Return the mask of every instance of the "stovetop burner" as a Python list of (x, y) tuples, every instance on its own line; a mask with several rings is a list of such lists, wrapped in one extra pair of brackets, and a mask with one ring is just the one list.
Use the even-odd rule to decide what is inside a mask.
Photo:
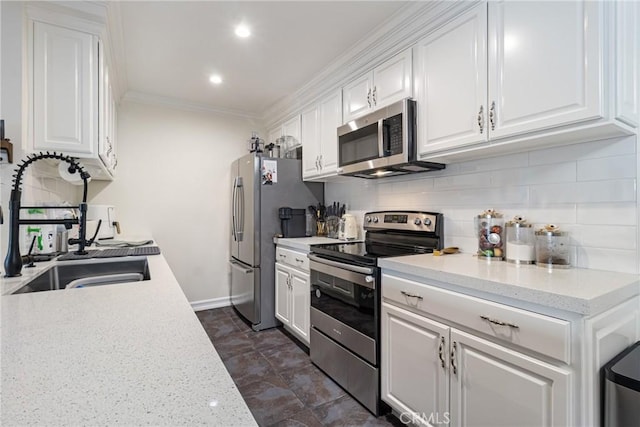
[(364, 219), (366, 237), (364, 242), (335, 243), (331, 244), (315, 245), (311, 247), (312, 253), (327, 258), (358, 265), (373, 266), (377, 265), (377, 259), (383, 257), (400, 256), (421, 253), (431, 253), (435, 249), (441, 249), (443, 245), (442, 227), (443, 219), (442, 214), (428, 212), (390, 211), (388, 212), (371, 212), (365, 214)]

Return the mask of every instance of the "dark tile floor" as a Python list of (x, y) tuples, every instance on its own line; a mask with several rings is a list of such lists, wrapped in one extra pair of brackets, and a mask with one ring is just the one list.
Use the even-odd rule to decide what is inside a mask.
[(376, 418), (322, 372), (312, 364), (308, 355), (296, 341), (280, 327), (255, 333), (239, 316), (231, 306), (218, 309), (201, 311), (197, 315), (260, 427), (262, 426), (402, 426), (399, 420), (391, 415)]

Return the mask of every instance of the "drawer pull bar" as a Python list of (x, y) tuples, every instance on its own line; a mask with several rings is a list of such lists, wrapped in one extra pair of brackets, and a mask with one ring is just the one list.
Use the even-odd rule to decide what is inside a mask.
[(419, 300), (423, 300), (423, 297), (419, 295), (413, 294), (410, 293), (405, 291), (401, 291), (401, 294), (405, 295), (407, 297), (417, 298)]
[(441, 341), (440, 342), (438, 351), (439, 353), (439, 360), (440, 358), (442, 368), (446, 368), (446, 363), (444, 357), (444, 352), (445, 338), (443, 337), (441, 337)]
[(494, 319), (481, 315), (480, 318), (489, 322), (496, 325), (503, 326), (507, 326), (515, 329), (519, 329), (519, 326), (515, 324), (501, 321)]

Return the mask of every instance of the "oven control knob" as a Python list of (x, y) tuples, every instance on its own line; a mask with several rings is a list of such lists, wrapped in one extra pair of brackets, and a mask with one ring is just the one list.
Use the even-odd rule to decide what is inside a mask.
[(414, 221), (414, 223), (416, 226), (420, 226), (422, 223), (422, 221), (418, 218), (417, 217)]
[(374, 277), (370, 275), (366, 275), (368, 276), (365, 276), (365, 282), (370, 283), (374, 281)]
[(372, 219), (371, 218), (370, 216), (366, 216), (365, 219), (367, 223), (370, 223)]
[(429, 218), (424, 218), (423, 222), (425, 226), (430, 226), (432, 222)]
[(373, 217), (373, 221), (374, 223), (378, 223), (378, 217)]

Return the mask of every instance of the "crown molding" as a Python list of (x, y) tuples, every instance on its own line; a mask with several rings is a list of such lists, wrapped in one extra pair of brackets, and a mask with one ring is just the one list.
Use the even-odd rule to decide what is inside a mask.
[(305, 108), (309, 107), (331, 91), (337, 90), (355, 78), (364, 74), (402, 51), (411, 47), (421, 39), (479, 1), (413, 1), (398, 11), (375, 31), (358, 42), (316, 75), (313, 79), (296, 91), (277, 102), (264, 112), (263, 119), (268, 128), (273, 126)]
[(132, 102), (141, 104), (162, 106), (186, 111), (195, 112), (213, 113), (218, 115), (255, 120), (262, 123), (262, 117), (258, 115), (239, 110), (226, 109), (213, 107), (204, 104), (187, 102), (179, 99), (149, 94), (133, 91), (127, 91), (122, 98), (122, 101)]

